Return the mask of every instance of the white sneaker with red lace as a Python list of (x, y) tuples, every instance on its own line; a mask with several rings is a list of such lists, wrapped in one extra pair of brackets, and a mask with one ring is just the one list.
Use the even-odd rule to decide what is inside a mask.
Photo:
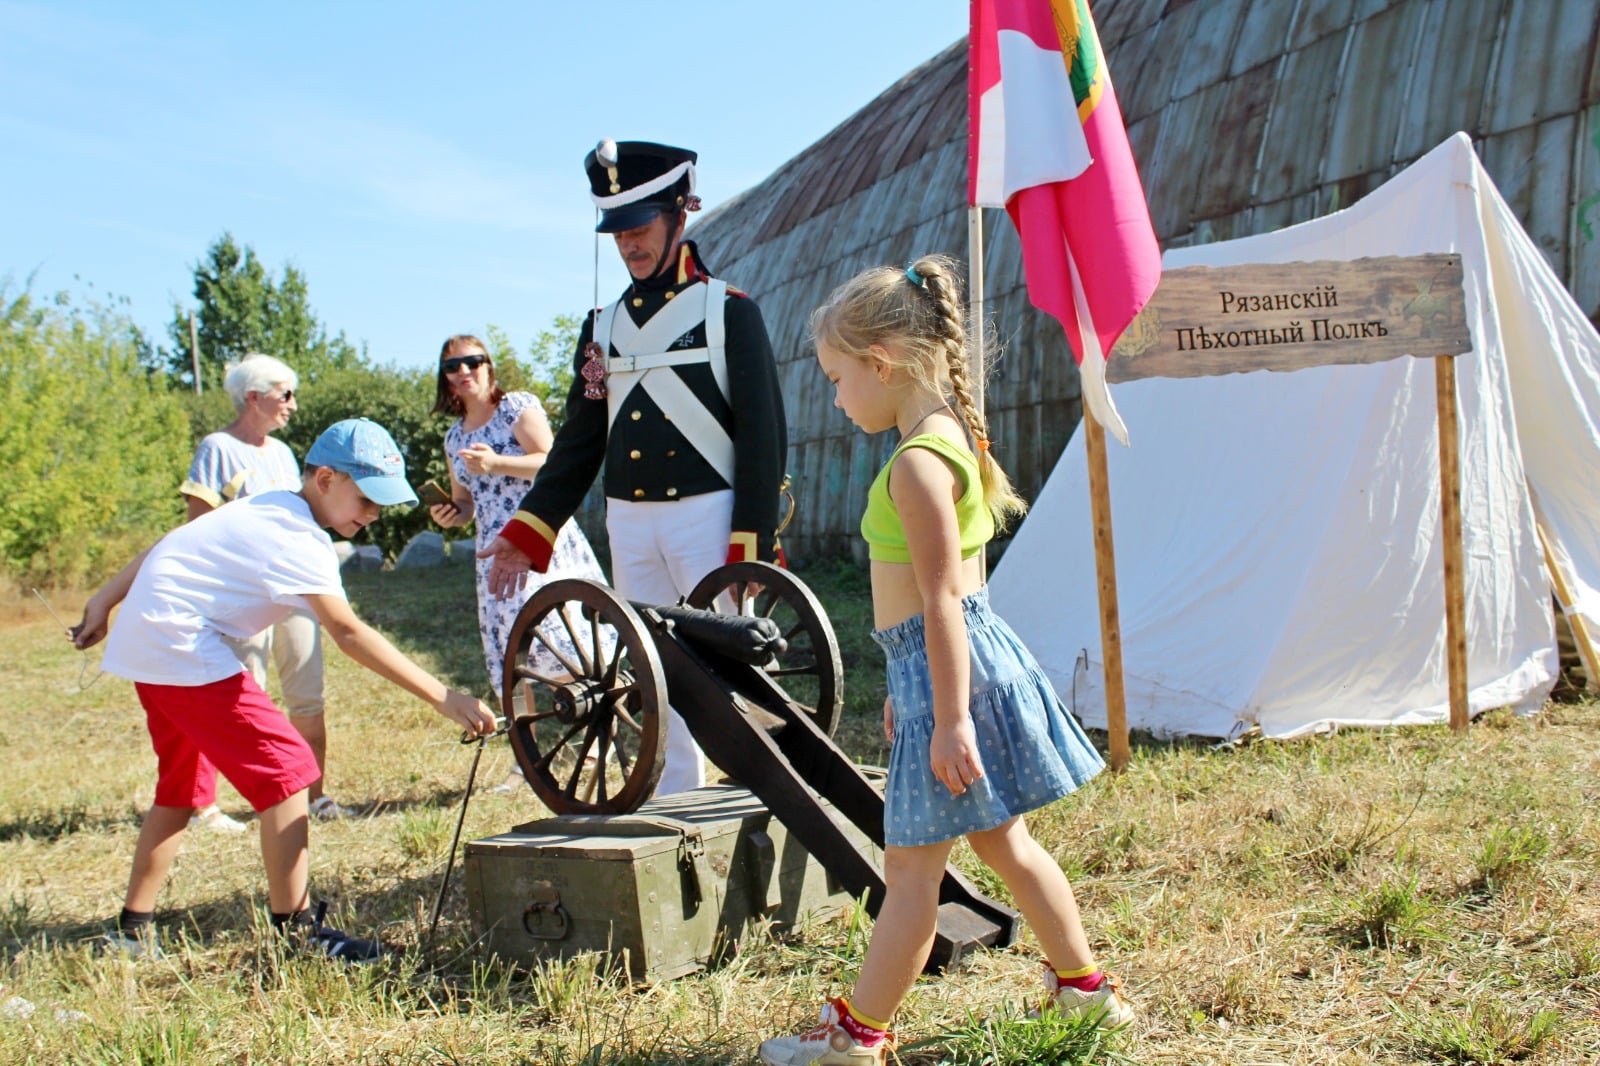
[[(1062, 984), (1052, 968), (1046, 962), (1043, 977), (1046, 994), (1044, 1007), (1054, 1007), (1058, 1014), (1065, 1018), (1095, 1018), (1098, 1028), (1115, 1029), (1125, 1026), (1133, 1019), (1134, 1011), (1120, 996), (1121, 980), (1109, 974), (1102, 974), (1102, 980), (1095, 990), (1087, 992)], [(1036, 1017), (1040, 1011), (1030, 1013)]]
[(848, 1009), (843, 998), (827, 1001), (822, 1009), (819, 1025), (808, 1032), (795, 1036), (776, 1038), (763, 1042), (759, 1049), (761, 1061), (767, 1066), (884, 1066), (888, 1047), (894, 1040), (892, 1033), (874, 1047), (863, 1047), (840, 1022)]

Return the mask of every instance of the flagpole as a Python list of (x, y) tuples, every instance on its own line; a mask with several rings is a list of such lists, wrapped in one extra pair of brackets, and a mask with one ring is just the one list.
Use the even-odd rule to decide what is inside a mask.
[(1130, 760), (1129, 730), (1127, 720), (1109, 482), (1104, 428), (1086, 406), (1080, 420), (1085, 436), (1096, 568), (1096, 579), (1101, 626), (1103, 675), (1110, 763), (1113, 771), (1123, 771)]
[[(982, 207), (972, 204), (968, 210), (969, 263), (970, 355), (972, 369), (971, 382), (975, 405), (987, 421), (985, 406), (985, 374), (986, 370), (983, 250)], [(981, 577), (987, 577), (987, 550), (979, 555)]]

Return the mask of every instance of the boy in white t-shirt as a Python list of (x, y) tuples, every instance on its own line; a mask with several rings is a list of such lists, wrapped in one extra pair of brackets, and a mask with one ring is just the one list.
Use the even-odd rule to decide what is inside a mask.
[(247, 636), (308, 605), (342, 652), (425, 701), (476, 736), (494, 731), (495, 716), (477, 699), (445, 687), (355, 616), (346, 600), (332, 543), (324, 527), (350, 536), (377, 517), (381, 506), (415, 502), (398, 449), (383, 427), (361, 418), (330, 426), (308, 452), (302, 490), (249, 495), (174, 530), (122, 570), (89, 600), (73, 642), (84, 649), (105, 637), (110, 609), (127, 600), (108, 641), (101, 669), (135, 682), (158, 759), (156, 798), (142, 825), (123, 911), (110, 941), (133, 955), (150, 950), (154, 907), (192, 813), (214, 800), (217, 772), (224, 774), (258, 813), (273, 925), (330, 957), (355, 963), (380, 957), (381, 946), (325, 927), (308, 913), (307, 786), (320, 775), (311, 748), (264, 694), (223, 638)]
[[(187, 520), (192, 520), (237, 498), (277, 490), (300, 491), (302, 467), (288, 446), (273, 435), (285, 428), (297, 410), (298, 378), (293, 369), (273, 356), (251, 352), (228, 368), (223, 385), (237, 413), (233, 422), (202, 439), (179, 491), (186, 503)], [(281, 706), (312, 750), (324, 775), (309, 786), (308, 801), (312, 817), (326, 821), (355, 813), (326, 794), (328, 737), (325, 711), (323, 650), (317, 618), (308, 610), (296, 610), (261, 632), (228, 642), (260, 687), (266, 688), (269, 662), (276, 667), (281, 689)], [(244, 833), (248, 827), (214, 805), (200, 810), (190, 824), (221, 832)]]

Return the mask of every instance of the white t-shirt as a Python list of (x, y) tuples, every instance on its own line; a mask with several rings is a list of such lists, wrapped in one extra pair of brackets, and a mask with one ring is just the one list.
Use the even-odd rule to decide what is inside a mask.
[(235, 498), (277, 490), (299, 491), (302, 486), (300, 465), (287, 445), (274, 437), (267, 437), (264, 444), (259, 447), (245, 443), (226, 431), (218, 431), (205, 437), (196, 450), (187, 479), (180, 487), (180, 492), (203, 500), (215, 508)]
[(244, 669), (237, 655), (221, 638), (246, 638), (272, 625), (296, 609), (306, 609), (304, 594), (344, 596), (338, 562), (329, 535), (316, 524), (306, 500), (296, 493), (278, 491), (245, 497), (201, 516), (167, 534), (145, 558), (110, 633), (101, 667), (106, 672), (138, 682), (196, 687), (228, 678)]

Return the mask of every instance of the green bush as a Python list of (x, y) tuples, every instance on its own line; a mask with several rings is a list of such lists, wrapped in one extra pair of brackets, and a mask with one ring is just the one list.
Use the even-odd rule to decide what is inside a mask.
[(0, 472), (5, 482), (0, 497), (0, 568), (8, 579), (53, 586), (98, 582), (182, 519), (178, 489), (189, 460), (191, 441), (184, 405), (143, 364), (149, 347), (127, 317), (97, 303), (75, 308), (64, 294), (45, 304), (0, 282), (0, 410)]

